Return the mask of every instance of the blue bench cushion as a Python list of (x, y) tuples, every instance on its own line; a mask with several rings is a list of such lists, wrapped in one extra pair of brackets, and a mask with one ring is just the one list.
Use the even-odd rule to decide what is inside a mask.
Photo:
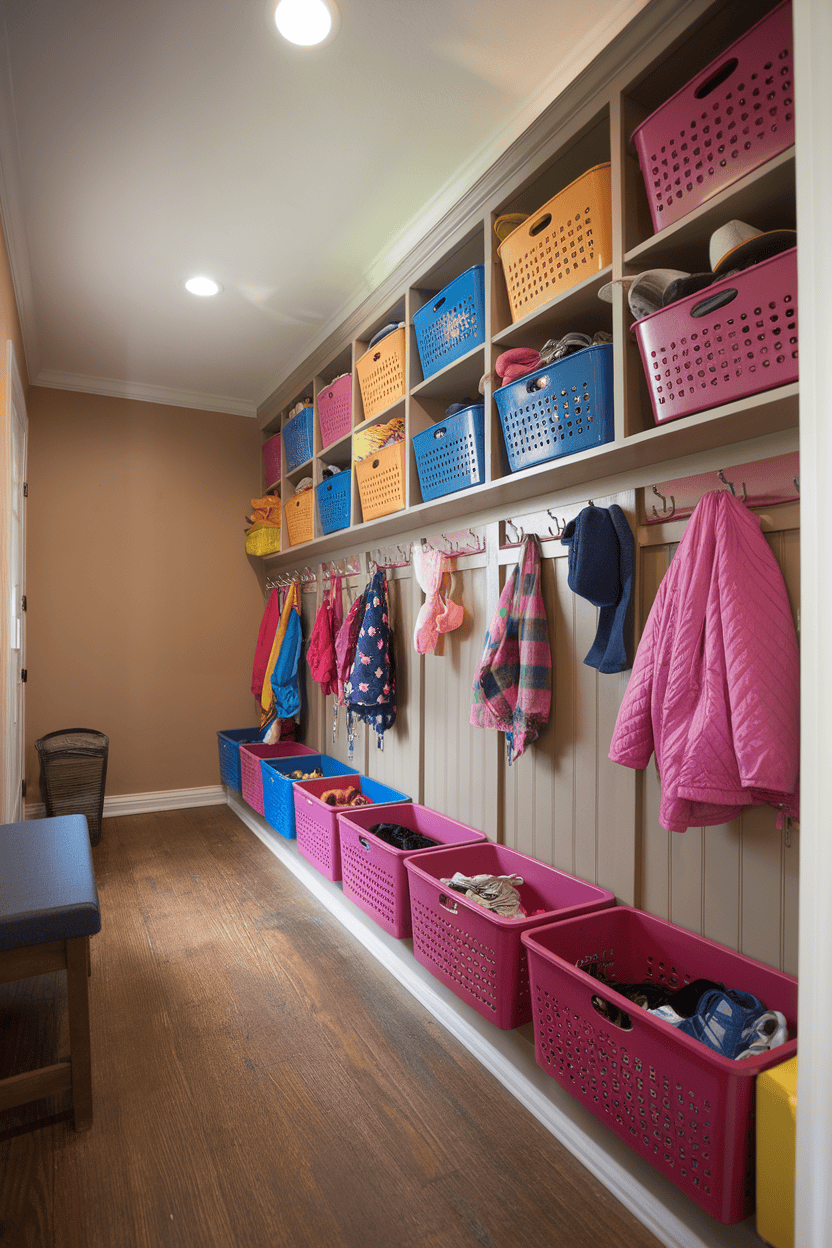
[(83, 815), (75, 814), (37, 820), (0, 825), (0, 949), (12, 949), (97, 933), (102, 927), (87, 821)]

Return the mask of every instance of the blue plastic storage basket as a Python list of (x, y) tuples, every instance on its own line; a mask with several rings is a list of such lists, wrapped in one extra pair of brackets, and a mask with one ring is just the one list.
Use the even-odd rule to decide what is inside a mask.
[(484, 341), (485, 324), (484, 311), (484, 265), (475, 265), (446, 286), (432, 301), (412, 315), (423, 374), (425, 380)]
[(589, 347), (496, 390), (495, 395), (511, 472), (562, 456), (570, 455), (610, 441), (614, 436), (612, 358), (612, 345), (605, 344)]
[(294, 784), (298, 782), (289, 778), (289, 773), (300, 770), (307, 773), (320, 767), (324, 777), (359, 774), (358, 769), (330, 756), (322, 755), (305, 755), (300, 757), (277, 759), (261, 759), (261, 766), (263, 782), (264, 816), (267, 822), (282, 836), (288, 839), (295, 838), (296, 832), (294, 797)]
[(316, 487), (316, 491), (321, 529), (324, 534), (347, 528), (350, 522), (351, 481), (352, 471), (348, 468), (329, 478)]
[(286, 470), (290, 471), (311, 459), (313, 452), (313, 406), (308, 406), (303, 409), (285, 425), (282, 431), (283, 448)]
[(240, 793), (242, 787), (239, 750), (240, 744), (259, 742), (261, 738), (261, 730), (258, 726), (253, 728), (235, 729), (218, 731), (219, 764), (221, 781), (236, 791)]
[(472, 405), (412, 438), (423, 501), (428, 501), (473, 486), (482, 484), (484, 480), (484, 405)]

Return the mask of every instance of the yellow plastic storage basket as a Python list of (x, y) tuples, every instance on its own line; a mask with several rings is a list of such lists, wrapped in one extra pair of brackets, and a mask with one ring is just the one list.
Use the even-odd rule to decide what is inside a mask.
[(405, 466), (406, 444), (403, 440), (382, 449), (374, 454), (355, 464), (355, 468), (364, 521), (387, 515), (405, 508)]
[(610, 164), (606, 163), (594, 167), (579, 177), (520, 225), (499, 245), (498, 251), (503, 267), (513, 322), (517, 321), (585, 279), (610, 265), (612, 257), (611, 200)]
[(256, 526), (246, 533), (246, 552), (251, 555), (262, 556), (279, 552), (281, 548), (281, 534), (279, 528), (266, 526), (260, 527)]
[(289, 542), (291, 546), (304, 542), (312, 540), (314, 535), (314, 489), (309, 489), (297, 494), (287, 501), (284, 507), (286, 518)]
[(390, 333), (356, 361), (356, 365), (365, 419), (369, 419), (384, 411), (405, 394), (406, 371), (405, 366), (405, 328), (403, 327)]

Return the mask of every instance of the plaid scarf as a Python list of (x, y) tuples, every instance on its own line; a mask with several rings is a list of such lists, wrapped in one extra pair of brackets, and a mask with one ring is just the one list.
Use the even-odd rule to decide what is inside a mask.
[(531, 535), (525, 538), (519, 561), (504, 588), (485, 640), (484, 652), (475, 676), (470, 721), (472, 725), (505, 732), (509, 763), (515, 761), (540, 734), (548, 722), (551, 700), (551, 653), (548, 628), (540, 587), (540, 550), (537, 536)]

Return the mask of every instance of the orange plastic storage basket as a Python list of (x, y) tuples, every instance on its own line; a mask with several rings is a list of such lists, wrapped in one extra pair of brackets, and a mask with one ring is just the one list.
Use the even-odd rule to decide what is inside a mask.
[(515, 322), (580, 282), (611, 264), (612, 253), (610, 164), (606, 163), (594, 167), (579, 177), (520, 225), (499, 245), (498, 252), (503, 266), (512, 318)]
[(294, 496), (285, 503), (285, 511), (289, 540), (289, 544), (293, 546), (313, 539), (314, 533), (314, 490), (308, 489)]
[(369, 419), (381, 413), (405, 394), (405, 328), (403, 327), (390, 333), (355, 362), (358, 375), (365, 419)]
[(406, 444), (403, 439), (354, 464), (364, 521), (387, 515), (405, 508), (405, 464)]

